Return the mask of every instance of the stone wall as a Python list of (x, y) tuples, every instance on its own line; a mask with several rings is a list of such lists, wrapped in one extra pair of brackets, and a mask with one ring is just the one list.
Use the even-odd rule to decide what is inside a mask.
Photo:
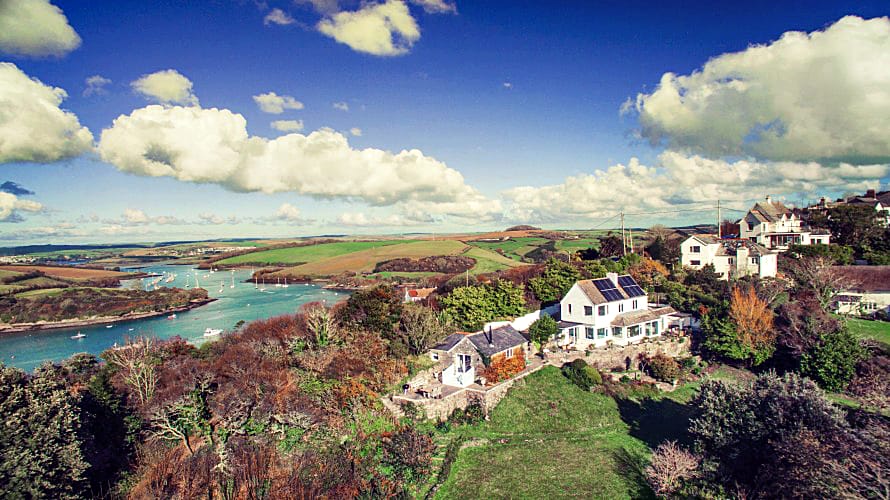
[[(600, 348), (592, 350), (588, 356), (581, 352), (574, 355), (565, 356), (569, 360), (577, 358), (583, 358), (590, 364), (602, 371), (608, 371), (613, 368), (620, 367), (624, 369), (629, 359), (633, 370), (638, 367), (639, 355), (652, 356), (660, 352), (672, 357), (682, 357), (690, 355), (690, 342), (689, 338), (671, 339), (662, 338), (657, 340), (624, 346), (614, 346), (607, 348)], [(560, 358), (559, 354), (550, 356), (551, 363), (556, 364)]]

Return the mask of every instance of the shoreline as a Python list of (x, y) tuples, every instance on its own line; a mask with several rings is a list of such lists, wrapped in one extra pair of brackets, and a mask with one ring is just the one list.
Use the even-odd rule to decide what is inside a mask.
[(21, 323), (17, 324), (0, 325), (0, 335), (7, 334), (82, 327), (86, 327), (105, 324), (111, 324), (134, 320), (143, 319), (187, 311), (207, 304), (216, 301), (216, 298), (208, 298), (190, 302), (189, 304), (161, 311), (155, 311), (139, 313), (129, 313), (122, 316), (106, 317), (101, 317), (86, 319), (79, 319), (65, 320), (54, 322)]

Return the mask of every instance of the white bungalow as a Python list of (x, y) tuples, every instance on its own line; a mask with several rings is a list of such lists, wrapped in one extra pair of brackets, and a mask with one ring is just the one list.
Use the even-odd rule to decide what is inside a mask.
[(510, 325), (487, 329), (476, 333), (454, 333), (445, 338), (443, 342), (430, 349), (429, 354), (432, 360), (437, 362), (433, 369), (437, 381), (445, 385), (463, 387), (475, 383), (478, 373), (487, 361), (499, 357), (509, 359), (515, 356), (525, 356), (527, 339)]
[(669, 316), (676, 311), (670, 307), (648, 303), (648, 295), (630, 275), (619, 276), (615, 273), (608, 273), (606, 278), (576, 282), (560, 302), (560, 315), (558, 344), (582, 350), (592, 347), (601, 347), (610, 342), (620, 345), (636, 343), (647, 337), (660, 336), (669, 326)]
[(777, 253), (772, 251), (753, 241), (742, 239), (720, 239), (712, 235), (693, 235), (681, 243), (681, 264), (692, 269), (700, 269), (707, 265), (713, 265), (717, 273), (725, 280), (744, 276), (775, 277), (777, 272)]

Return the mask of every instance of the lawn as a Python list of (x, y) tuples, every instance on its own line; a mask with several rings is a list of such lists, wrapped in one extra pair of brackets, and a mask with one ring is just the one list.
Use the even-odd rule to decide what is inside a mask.
[(450, 434), (463, 433), (471, 444), (460, 451), (450, 474), (436, 494), (437, 498), (651, 498), (651, 492), (640, 477), (640, 465), (649, 453), (648, 445), (632, 435), (633, 429), (624, 419), (623, 411), (615, 400), (608, 396), (583, 391), (572, 384), (554, 367), (547, 367), (519, 382), (492, 412), (489, 421), (477, 425), (455, 429)]
[(570, 255), (580, 250), (585, 250), (592, 247), (595, 248), (599, 248), (599, 240), (596, 238), (583, 238), (579, 239), (558, 240), (555, 245), (557, 250), (569, 252)]
[(411, 242), (411, 240), (383, 240), (379, 241), (353, 241), (319, 244), (306, 246), (275, 249), (255, 252), (233, 257), (219, 261), (218, 265), (259, 264), (305, 264), (353, 253), (385, 246), (399, 245)]
[(847, 318), (846, 323), (851, 333), (860, 338), (871, 339), (890, 345), (890, 322), (876, 321), (854, 318)]

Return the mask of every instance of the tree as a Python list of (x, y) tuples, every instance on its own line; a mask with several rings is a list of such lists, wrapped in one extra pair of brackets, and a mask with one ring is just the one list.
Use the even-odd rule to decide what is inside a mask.
[(749, 287), (745, 293), (737, 286), (732, 292), (729, 315), (734, 323), (739, 342), (754, 354), (754, 364), (758, 364), (771, 355), (775, 348), (776, 333), (773, 328), (773, 321), (774, 315), (768, 304), (758, 297), (753, 287)]
[(696, 477), (700, 464), (700, 458), (679, 446), (675, 441), (666, 441), (658, 446), (653, 453), (650, 463), (645, 470), (646, 479), (655, 493), (661, 497), (668, 498), (680, 492), (685, 482)]
[(832, 239), (835, 244), (869, 248), (873, 241), (880, 238), (883, 231), (882, 220), (883, 214), (872, 207), (867, 205), (854, 205), (844, 204), (829, 209), (826, 215), (813, 215), (811, 222), (811, 226), (827, 228), (831, 231)]
[(210, 435), (210, 423), (211, 413), (207, 402), (208, 392), (208, 384), (199, 382), (198, 386), (191, 392), (166, 405), (155, 411), (151, 418), (152, 436), (158, 439), (183, 443), (190, 453), (194, 452), (189, 437), (194, 434)]
[(308, 331), (312, 336), (309, 343), (313, 348), (322, 348), (338, 340), (338, 326), (331, 312), (323, 303), (317, 302), (311, 302), (303, 305), (300, 309), (300, 312), (303, 316)]
[(647, 364), (650, 371), (655, 379), (663, 382), (674, 383), (680, 375), (680, 367), (675, 359), (662, 353), (658, 353), (649, 359)]
[(53, 367), (45, 366), (38, 369), (32, 378), (17, 369), (0, 365), (0, 413), (3, 417), (3, 423), (0, 427), (0, 479), (4, 498), (52, 498), (71, 499), (87, 497), (85, 474), (89, 465), (85, 460), (81, 439), (81, 421), (76, 397), (66, 387)]
[(801, 373), (815, 380), (820, 386), (826, 390), (837, 392), (846, 388), (856, 373), (856, 367), (866, 354), (858, 339), (845, 328), (838, 331), (822, 334), (820, 343), (802, 355), (800, 365)]
[(819, 244), (813, 245), (790, 245), (785, 255), (794, 258), (824, 258), (833, 265), (849, 265), (854, 263), (854, 252), (853, 247), (835, 244), (827, 245)]
[(105, 351), (102, 355), (110, 365), (115, 367), (125, 383), (137, 395), (140, 405), (145, 405), (153, 395), (157, 384), (157, 367), (161, 360), (157, 354), (155, 347), (155, 342), (150, 338), (144, 337), (136, 340), (128, 340), (124, 346)]
[(853, 285), (847, 277), (831, 266), (831, 260), (825, 257), (813, 257), (809, 258), (802, 258), (789, 262), (788, 270), (795, 283), (795, 289), (797, 293), (809, 291), (815, 294), (821, 308), (826, 310), (836, 293)]
[(627, 272), (637, 281), (640, 286), (651, 289), (662, 282), (669, 273), (666, 267), (659, 261), (643, 257), (640, 261), (628, 267)]
[(581, 274), (575, 266), (570, 263), (553, 258), (551, 258), (547, 263), (546, 269), (541, 277), (535, 278), (529, 280), (529, 287), (541, 302), (552, 302), (559, 301), (577, 281), (581, 279)]
[(602, 376), (595, 368), (587, 364), (584, 360), (579, 358), (563, 366), (562, 371), (565, 376), (576, 385), (587, 392), (594, 386), (602, 384)]
[(338, 318), (340, 322), (354, 328), (365, 329), (379, 333), (385, 338), (392, 338), (395, 326), (398, 322), (401, 314), (402, 302), (400, 295), (391, 287), (381, 285), (373, 288), (358, 291), (354, 292), (339, 311)]
[(412, 303), (403, 307), (399, 325), (399, 329), (411, 354), (420, 354), (450, 333), (451, 328), (449, 324), (441, 318), (431, 309), (420, 304)]
[(610, 232), (605, 236), (599, 237), (599, 253), (598, 257), (602, 258), (617, 257), (624, 255), (624, 245), (621, 236)]
[(525, 305), (523, 289), (508, 281), (498, 280), (491, 284), (487, 284), (457, 288), (448, 295), (439, 300), (444, 314), (448, 319), (461, 328), (470, 331), (475, 331), (481, 328), (487, 322), (499, 319), (512, 318), (523, 314)]
[(542, 314), (540, 318), (532, 323), (529, 328), (529, 336), (532, 341), (542, 346), (549, 342), (558, 332), (558, 324), (554, 318), (547, 314)]

